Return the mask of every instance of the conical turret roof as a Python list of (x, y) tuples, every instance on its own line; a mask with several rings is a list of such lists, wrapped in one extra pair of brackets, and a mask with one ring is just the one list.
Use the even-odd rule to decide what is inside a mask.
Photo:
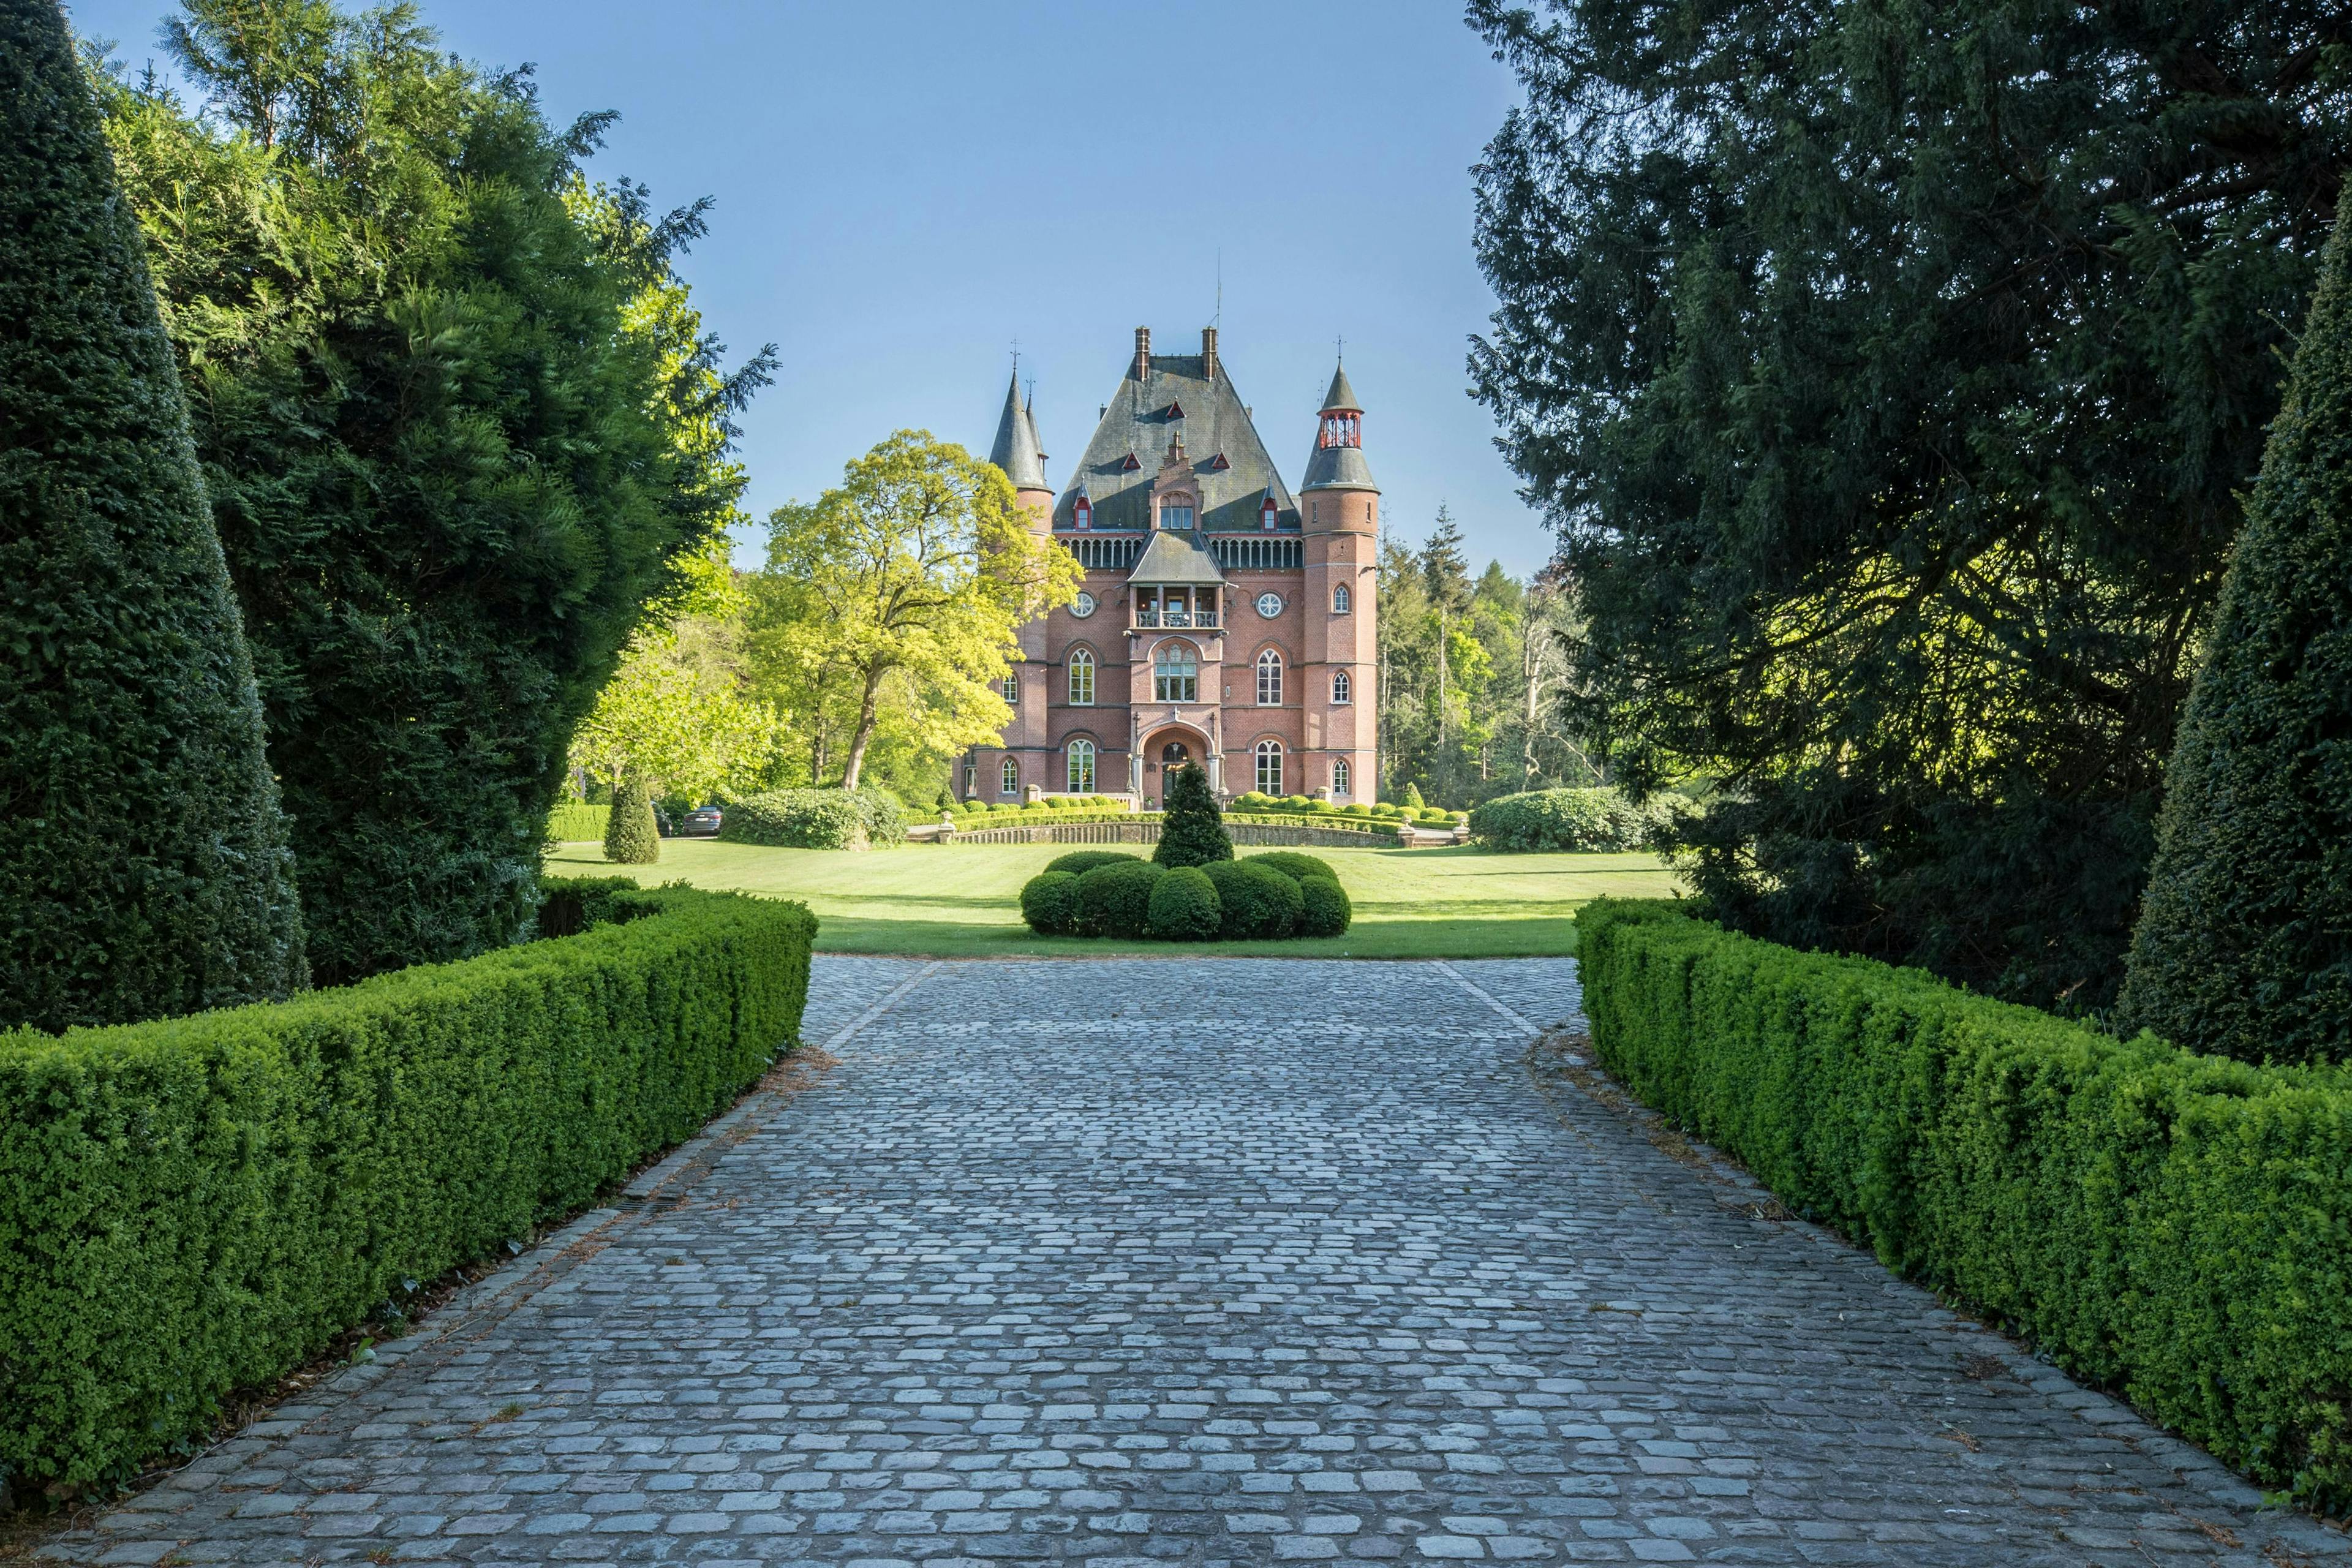
[(1335, 368), (1335, 374), (1321, 409), (1323, 413), (1343, 412), (1359, 413), (1364, 412), (1341, 365)]
[(1042, 490), (1049, 489), (1045, 474), (1044, 458), (1034, 425), (1020, 398), (1017, 373), (1008, 384), (1007, 394), (989, 459), (1005, 472), (1016, 490)]

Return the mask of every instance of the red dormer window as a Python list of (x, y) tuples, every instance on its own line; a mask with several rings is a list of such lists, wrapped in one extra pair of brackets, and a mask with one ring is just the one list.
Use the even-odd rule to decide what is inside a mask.
[(1231, 466), (1223, 452), (1220, 451), (1213, 455), (1207, 467), (1213, 471), (1228, 471)]
[(1261, 519), (1262, 528), (1265, 531), (1273, 531), (1277, 527), (1278, 510), (1276, 503), (1270, 496), (1263, 501), (1261, 509)]
[(1140, 467), (1139, 460), (1134, 452), (1130, 451), (1126, 457), (1122, 465), (1122, 470), (1130, 472), (1139, 470)]
[(1091, 531), (1092, 510), (1090, 500), (1082, 494), (1075, 501), (1073, 510), (1074, 527), (1079, 531)]
[(1180, 401), (1171, 401), (1163, 416), (1169, 420), (1173, 421), (1186, 418)]

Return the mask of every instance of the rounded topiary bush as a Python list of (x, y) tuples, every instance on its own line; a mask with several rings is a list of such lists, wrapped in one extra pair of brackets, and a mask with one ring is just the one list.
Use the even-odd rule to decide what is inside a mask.
[(1252, 855), (1248, 858), (1251, 862), (1280, 872), (1295, 880), (1316, 877), (1337, 880), (1336, 871), (1327, 861), (1307, 853), (1286, 850), (1274, 850)]
[(1103, 865), (1140, 861), (1140, 857), (1122, 851), (1100, 849), (1084, 849), (1063, 854), (1048, 863), (1046, 870), (1070, 873), (1075, 878)]
[(1291, 935), (1303, 911), (1303, 899), (1297, 881), (1254, 859), (1215, 863), (1203, 868), (1216, 889), (1223, 913), (1221, 934), (1226, 940), (1278, 939)]
[(1181, 867), (1166, 872), (1151, 889), (1148, 905), (1150, 934), (1168, 941), (1200, 942), (1216, 939), (1222, 928), (1222, 906), (1214, 885), (1206, 873), (1197, 867)]
[(1078, 878), (1068, 872), (1049, 869), (1030, 879), (1021, 890), (1021, 908), (1023, 919), (1034, 932), (1043, 935), (1075, 935), (1078, 914)]
[(1158, 881), (1167, 874), (1166, 868), (1151, 861), (1131, 860), (1095, 868), (1077, 878), (1078, 929), (1081, 934), (1129, 939), (1140, 938), (1150, 933), (1150, 900)]
[(1328, 937), (1345, 933), (1352, 921), (1351, 901), (1336, 879), (1311, 875), (1298, 880), (1303, 907), (1297, 932), (1303, 937)]

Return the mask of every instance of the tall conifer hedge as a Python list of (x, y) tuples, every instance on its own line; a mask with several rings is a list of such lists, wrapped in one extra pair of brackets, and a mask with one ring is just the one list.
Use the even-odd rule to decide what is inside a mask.
[(2347, 236), (2347, 199), (2323, 257), (2321, 279), (2227, 577), (2207, 658), (2193, 687), (2170, 767), (2157, 858), (2133, 944), (2118, 1016), (2128, 1027), (2147, 1026), (2179, 1044), (2253, 1061), (2352, 1059), (2352, 242)]
[(140, 243), (57, 0), (0, 0), (0, 789), (8, 829), (0, 838), (0, 1024), (110, 1024), (283, 996), (305, 984), (302, 930), (248, 652), (191, 446), (185, 407)]

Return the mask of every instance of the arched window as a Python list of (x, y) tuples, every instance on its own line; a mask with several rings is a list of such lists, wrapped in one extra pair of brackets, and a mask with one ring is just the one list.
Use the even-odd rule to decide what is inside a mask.
[(1259, 705), (1274, 706), (1281, 704), (1283, 693), (1283, 662), (1278, 651), (1268, 649), (1260, 654), (1256, 661), (1256, 700)]
[(1260, 510), (1262, 530), (1269, 531), (1276, 530), (1278, 519), (1278, 506), (1272, 497), (1268, 496), (1262, 503)]
[(1094, 656), (1087, 648), (1073, 649), (1068, 656), (1067, 675), (1068, 703), (1075, 706), (1090, 706), (1095, 703), (1096, 668)]
[(1263, 794), (1278, 795), (1283, 793), (1283, 748), (1277, 741), (1266, 740), (1257, 743), (1255, 749), (1255, 773), (1256, 789)]
[(1343, 759), (1335, 759), (1332, 763), (1331, 779), (1331, 789), (1334, 796), (1350, 795), (1350, 772), (1349, 763)]
[(1017, 709), (1019, 702), (1019, 677), (1017, 673), (1008, 671), (1002, 683), (1004, 700), (1010, 705)]
[(1334, 614), (1349, 614), (1351, 610), (1351, 598), (1349, 587), (1345, 584), (1335, 585), (1332, 597), (1332, 609)]
[(1173, 702), (1192, 702), (1198, 700), (1198, 662), (1195, 651), (1190, 645), (1179, 642), (1161, 643), (1153, 655), (1155, 700)]
[(1166, 530), (1190, 530), (1193, 528), (1195, 515), (1192, 497), (1173, 497), (1162, 506), (1160, 515), (1162, 528)]
[(1334, 705), (1348, 705), (1351, 700), (1351, 686), (1349, 672), (1342, 670), (1334, 672), (1331, 684), (1331, 700)]
[(1076, 500), (1073, 507), (1073, 518), (1076, 529), (1079, 531), (1091, 531), (1092, 505), (1089, 498), (1082, 493)]
[(1066, 786), (1068, 793), (1089, 794), (1096, 792), (1096, 747), (1093, 742), (1084, 739), (1071, 741), (1067, 749)]
[(967, 760), (963, 769), (963, 785), (962, 794), (967, 800), (977, 795), (977, 776), (976, 764)]
[(1001, 794), (1008, 796), (1017, 795), (1020, 788), (1018, 766), (1016, 760), (1008, 754), (1003, 761), (1001, 768)]

